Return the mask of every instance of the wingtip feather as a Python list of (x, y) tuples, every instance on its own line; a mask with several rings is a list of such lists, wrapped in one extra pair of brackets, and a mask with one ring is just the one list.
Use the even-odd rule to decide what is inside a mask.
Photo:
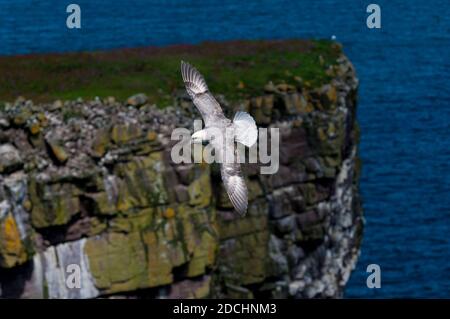
[(183, 80), (185, 84), (186, 88), (190, 94), (198, 94), (206, 92), (208, 89), (207, 85), (203, 77), (197, 69), (193, 66), (187, 62), (181, 60), (181, 71)]

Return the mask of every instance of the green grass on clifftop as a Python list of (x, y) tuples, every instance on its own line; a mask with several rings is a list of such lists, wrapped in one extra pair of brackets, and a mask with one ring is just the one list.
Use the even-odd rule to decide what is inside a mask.
[(46, 102), (58, 99), (75, 99), (79, 97), (86, 99), (111, 96), (124, 100), (131, 95), (141, 92), (147, 94), (151, 101), (162, 106), (171, 103), (172, 93), (183, 88), (180, 72), (180, 60), (188, 61), (195, 66), (203, 73), (212, 92), (224, 94), (229, 101), (260, 93), (265, 84), (271, 81), (276, 84), (282, 82), (296, 84), (298, 77), (314, 86), (320, 85), (330, 80), (325, 71), (328, 66), (336, 63), (336, 59), (341, 52), (340, 46), (328, 41), (282, 40), (284, 41), (251, 41), (209, 42), (198, 45), (180, 45), (158, 48), (154, 47), (116, 50), (103, 52), (31, 55), (11, 57), (0, 57), (0, 101), (14, 101), (19, 95), (38, 102)]

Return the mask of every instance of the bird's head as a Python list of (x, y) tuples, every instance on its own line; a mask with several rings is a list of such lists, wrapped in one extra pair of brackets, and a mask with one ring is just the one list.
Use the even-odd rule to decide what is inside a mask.
[(191, 136), (191, 142), (193, 143), (197, 143), (202, 144), (203, 142), (207, 142), (206, 135), (206, 134), (205, 130), (201, 130), (196, 132)]

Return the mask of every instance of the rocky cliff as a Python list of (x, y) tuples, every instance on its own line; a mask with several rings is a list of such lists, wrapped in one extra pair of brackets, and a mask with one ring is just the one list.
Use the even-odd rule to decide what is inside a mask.
[[(316, 64), (326, 74), (325, 81), (307, 81), (308, 74), (297, 74), (286, 64), (283, 79), (266, 76), (249, 90), (246, 81), (239, 81), (232, 90), (243, 90), (243, 94), (230, 98), (225, 90), (214, 91), (229, 115), (238, 110), (246, 110), (254, 116), (259, 126), (280, 128), (280, 167), (275, 175), (260, 175), (257, 164), (244, 164), (250, 195), (248, 215), (242, 218), (235, 215), (222, 187), (216, 164), (173, 164), (170, 155), (172, 130), (177, 127), (192, 129), (192, 120), (200, 117), (182, 89), (181, 79), (170, 95), (169, 105), (161, 109), (145, 94), (134, 95), (123, 103), (110, 98), (33, 104), (31, 100), (21, 98), (0, 107), (0, 296), (4, 298), (77, 298), (113, 297), (198, 298), (206, 297), (281, 298), (339, 297), (357, 259), (362, 231), (362, 214), (358, 191), (359, 164), (357, 154), (356, 94), (358, 83), (354, 69), (337, 44), (331, 43), (333, 56), (312, 55)], [(78, 270), (80, 275), (79, 286), (73, 276)], [(263, 62), (250, 64), (252, 68), (260, 68)]]

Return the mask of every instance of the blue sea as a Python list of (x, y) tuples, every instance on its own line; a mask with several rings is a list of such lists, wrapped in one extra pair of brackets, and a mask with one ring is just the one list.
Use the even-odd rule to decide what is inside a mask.
[[(95, 0), (0, 0), (0, 55), (10, 55), (41, 52), (78, 51), (185, 43), (196, 43), (206, 40), (303, 38), (329, 38), (334, 35), (344, 45), (345, 51), (356, 67), (360, 81), (358, 118), (362, 131), (360, 153), (363, 163), (361, 186), (366, 223), (361, 256), (346, 290), (346, 298), (450, 297), (450, 31), (450, 4), (449, 0), (407, 1), (392, 0), (351, 1), (325, 0), (321, 1), (229, 0), (190, 1), (164, 0), (119, 0), (113, 1)], [(66, 5), (77, 2), (81, 8), (81, 29), (66, 29)], [(373, 2), (381, 6), (381, 29), (369, 29), (366, 25), (366, 7)], [(366, 285), (366, 269), (369, 264), (378, 264), (381, 268), (381, 289), (369, 289)]]

